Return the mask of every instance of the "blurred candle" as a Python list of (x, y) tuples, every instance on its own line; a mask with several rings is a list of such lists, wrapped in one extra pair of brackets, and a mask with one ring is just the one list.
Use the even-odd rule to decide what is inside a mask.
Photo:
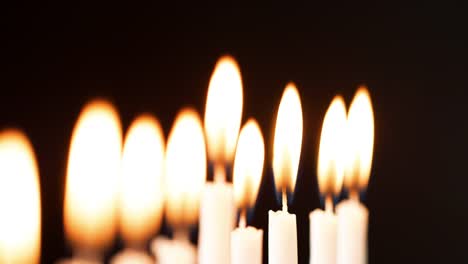
[(344, 153), (347, 120), (345, 103), (341, 96), (337, 96), (333, 100), (328, 109), (325, 115), (322, 127), (318, 157), (318, 165), (317, 169), (318, 183), (320, 192), (325, 198), (325, 211), (316, 208), (309, 216), (310, 222), (310, 264), (332, 264), (336, 263), (336, 254), (337, 218), (333, 211), (333, 195), (339, 195), (342, 185), (344, 173)]
[(254, 119), (249, 119), (242, 129), (239, 136), (235, 158), (233, 175), (234, 195), (236, 204), (241, 211), (239, 226), (231, 234), (231, 264), (240, 264), (249, 263), (251, 264), (262, 263), (262, 258), (263, 230), (248, 226), (246, 217), (248, 208), (254, 206), (259, 189), (263, 170), (265, 151), (263, 137), (260, 128)]
[(101, 100), (95, 100), (85, 105), (74, 128), (69, 151), (64, 204), (64, 220), (66, 236), (73, 249), (74, 258), (70, 260), (64, 260), (59, 263), (100, 263), (104, 250), (112, 245), (116, 232), (116, 198), (121, 156), (122, 138), (121, 126), (117, 111), (109, 102)]
[(368, 219), (368, 210), (359, 200), (359, 192), (366, 188), (370, 176), (373, 152), (374, 136), (374, 119), (370, 95), (365, 87), (360, 87), (357, 92), (352, 102), (348, 113), (347, 128), (347, 142), (346, 163), (344, 183), (350, 195), (350, 198), (339, 203), (336, 209), (338, 218), (337, 261), (338, 264), (360, 264), (367, 263), (367, 241)]
[(214, 182), (207, 182), (204, 187), (201, 203), (200, 214), (199, 243), (199, 264), (209, 264), (230, 263), (230, 236), (235, 224), (235, 209), (232, 184), (227, 182), (226, 175), (226, 165), (232, 164), (238, 136), (242, 114), (243, 98), (242, 83), (240, 71), (236, 61), (231, 57), (225, 56), (220, 58), (216, 65), (209, 84), (204, 120), (204, 124), (207, 141), (208, 156), (210, 163), (214, 165)]
[(206, 176), (206, 151), (203, 130), (200, 117), (196, 111), (190, 108), (187, 108), (180, 111), (176, 118), (172, 129), (168, 138), (165, 161), (165, 177), (164, 177), (166, 196), (166, 213), (168, 225), (172, 227), (174, 236), (172, 241), (166, 239), (158, 238), (152, 243), (152, 249), (159, 264), (172, 263), (196, 263), (195, 247), (189, 243), (189, 228), (197, 222), (199, 210), (199, 203), (201, 192)]
[(152, 116), (147, 113), (136, 118), (131, 125), (125, 139), (122, 158), (122, 171), (120, 184), (119, 203), (119, 225), (121, 234), (125, 243), (128, 248), (117, 254), (111, 261), (114, 264), (137, 263), (154, 263), (154, 261), (145, 251), (146, 244), (159, 228), (161, 224), (163, 204), (163, 193), (162, 180), (164, 165), (164, 138), (162, 129), (158, 121)]
[(0, 221), (0, 263), (16, 264), (31, 263), (39, 263), (40, 254), (41, 230), (41, 206), (39, 186), (39, 177), (38, 168), (33, 148), (28, 138), (20, 131), (12, 129), (0, 131), (0, 210), (1, 214)]
[(280, 103), (277, 115), (274, 138), (273, 165), (273, 169), (276, 188), (282, 195), (282, 210), (276, 212), (269, 210), (269, 237), (268, 242), (269, 264), (283, 264), (285, 263), (294, 264), (298, 262), (296, 215), (288, 213), (287, 204), (287, 191), (293, 191), (295, 185), (300, 159), (302, 140), (303, 127), (302, 110), (299, 94), (294, 84), (290, 83), (286, 87)]

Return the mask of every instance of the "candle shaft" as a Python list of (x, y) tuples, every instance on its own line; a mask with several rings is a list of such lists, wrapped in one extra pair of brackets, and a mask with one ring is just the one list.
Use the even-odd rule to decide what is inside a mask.
[(269, 210), (268, 249), (268, 264), (297, 264), (298, 262), (297, 235), (296, 226), (296, 215), (283, 211), (278, 211), (276, 212)]
[(231, 238), (231, 264), (262, 264), (262, 258), (263, 230), (250, 227), (240, 227), (232, 231)]
[(337, 217), (331, 212), (326, 212), (322, 210), (317, 209), (309, 214), (310, 224), (310, 264), (336, 264), (336, 251), (337, 229)]

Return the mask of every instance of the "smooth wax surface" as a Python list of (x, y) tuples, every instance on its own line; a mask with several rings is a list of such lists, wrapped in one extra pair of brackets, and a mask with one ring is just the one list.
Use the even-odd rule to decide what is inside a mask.
[(296, 215), (283, 211), (278, 211), (276, 212), (269, 210), (269, 224), (268, 251), (269, 255), (268, 260), (268, 264), (298, 264), (297, 232), (296, 221)]
[(320, 209), (316, 209), (309, 214), (310, 226), (310, 264), (335, 264), (336, 262), (337, 220), (337, 216), (331, 212), (326, 212)]
[(262, 264), (263, 240), (263, 230), (252, 227), (240, 227), (231, 232), (231, 264)]
[(133, 249), (125, 249), (116, 255), (115, 255), (110, 262), (110, 264), (154, 264), (154, 259), (146, 253), (146, 252)]
[(151, 244), (151, 250), (156, 258), (156, 263), (161, 264), (170, 264), (174, 263), (189, 264), (195, 264), (197, 259), (196, 254), (196, 250), (195, 246), (191, 244), (188, 240), (177, 240), (169, 239), (165, 237), (156, 237)]

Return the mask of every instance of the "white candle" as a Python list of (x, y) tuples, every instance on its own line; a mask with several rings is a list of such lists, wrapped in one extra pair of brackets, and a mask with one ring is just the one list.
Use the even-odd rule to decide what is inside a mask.
[(235, 212), (233, 192), (233, 188), (232, 184), (224, 182), (207, 182), (204, 187), (201, 204), (199, 234), (199, 263), (207, 264), (230, 263), (230, 236), (235, 224)]
[(370, 176), (373, 152), (374, 136), (374, 120), (371, 99), (366, 87), (360, 87), (357, 92), (352, 102), (348, 113), (347, 128), (347, 162), (345, 178), (344, 182), (350, 194), (350, 199), (340, 202), (337, 206), (338, 225), (337, 250), (337, 264), (363, 264), (367, 263), (367, 250), (368, 216), (369, 212), (365, 206), (359, 202), (359, 191), (366, 188)]
[(269, 210), (268, 249), (268, 259), (270, 264), (279, 263), (288, 263), (293, 264), (298, 262), (296, 215), (287, 213), (287, 191), (292, 191), (295, 186), (301, 151), (303, 126), (301, 102), (299, 94), (294, 84), (290, 83), (286, 87), (279, 106), (275, 127), (273, 158), (273, 168), (275, 183), (277, 191), (282, 193), (282, 211), (273, 212)]
[(237, 206), (241, 209), (241, 214), (238, 227), (231, 234), (231, 264), (242, 264), (246, 263), (253, 264), (262, 264), (263, 231), (252, 227), (246, 227), (247, 221), (247, 217), (246, 212), (248, 207), (254, 207), (261, 181), (263, 170), (265, 151), (263, 137), (259, 126), (255, 119), (251, 118), (246, 123), (241, 130), (238, 141), (235, 159), (233, 174), (234, 195)]
[(235, 229), (231, 234), (231, 264), (243, 264), (247, 263), (252, 264), (258, 264), (262, 263), (263, 241), (263, 230), (249, 226), (247, 227), (240, 227)]
[(243, 100), (242, 81), (239, 67), (233, 57), (225, 56), (219, 59), (212, 74), (208, 89), (205, 111), (204, 124), (207, 141), (208, 158), (214, 165), (214, 183), (206, 183), (202, 195), (200, 214), (199, 237), (199, 264), (230, 264), (230, 234), (234, 227), (235, 221), (235, 209), (232, 184), (227, 183), (226, 172), (226, 165), (232, 163), (237, 141), (242, 115)]
[(170, 264), (174, 263), (189, 264), (195, 264), (197, 259), (196, 253), (196, 249), (188, 240), (180, 239), (170, 239), (163, 237), (156, 237), (151, 244), (151, 250), (156, 258), (156, 263), (161, 264)]
[(344, 152), (347, 120), (344, 99), (340, 96), (336, 96), (332, 101), (324, 117), (320, 139), (317, 167), (318, 182), (320, 193), (325, 196), (325, 211), (317, 209), (310, 213), (309, 217), (310, 221), (310, 264), (336, 264), (337, 217), (333, 212), (333, 196), (339, 194), (341, 190), (344, 174)]
[(124, 249), (116, 255), (111, 259), (110, 264), (154, 264), (154, 259), (145, 252), (140, 250), (130, 249)]

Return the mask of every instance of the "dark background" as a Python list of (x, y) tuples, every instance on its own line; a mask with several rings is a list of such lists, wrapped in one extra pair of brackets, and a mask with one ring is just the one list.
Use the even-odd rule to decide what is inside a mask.
[[(29, 135), (35, 148), (40, 167), (43, 210), (42, 263), (51, 263), (58, 258), (71, 255), (63, 234), (62, 211), (64, 176), (69, 141), (74, 123), (83, 104), (97, 95), (111, 100), (118, 108), (125, 129), (138, 113), (153, 112), (160, 120), (167, 135), (175, 115), (182, 106), (191, 105), (203, 113), (208, 82), (217, 57), (227, 53), (235, 56), (241, 67), (244, 85), (244, 121), (251, 116), (256, 117), (262, 127), (266, 142), (272, 142), (272, 129), (275, 113), (283, 88), (288, 81), (296, 82), (302, 97), (304, 116), (304, 134), (301, 170), (291, 210), (298, 214), (300, 263), (308, 263), (308, 212), (320, 206), (315, 173), (319, 131), (324, 113), (334, 95), (341, 92), (349, 103), (358, 84), (368, 84), (374, 105), (376, 129), (373, 169), (365, 202), (370, 209), (369, 248), (370, 263), (463, 263), (467, 261), (466, 246), (468, 242), (466, 185), (468, 176), (465, 168), (468, 131), (465, 100), (467, 94), (466, 8), (441, 2), (398, 6), (381, 4), (359, 5), (353, 1), (333, 6), (316, 1), (307, 5), (265, 3), (260, 6), (219, 3), (212, 7), (179, 5), (169, 6), (138, 4), (131, 5), (70, 3), (55, 5), (40, 3), (26, 6), (2, 7), (1, 38), (0, 127), (20, 127)], [(271, 187), (271, 174), (265, 173), (264, 185), (251, 223), (266, 229), (267, 209), (277, 207)], [(267, 144), (267, 151), (271, 158), (271, 144)], [(270, 157), (266, 167), (272, 167)]]

